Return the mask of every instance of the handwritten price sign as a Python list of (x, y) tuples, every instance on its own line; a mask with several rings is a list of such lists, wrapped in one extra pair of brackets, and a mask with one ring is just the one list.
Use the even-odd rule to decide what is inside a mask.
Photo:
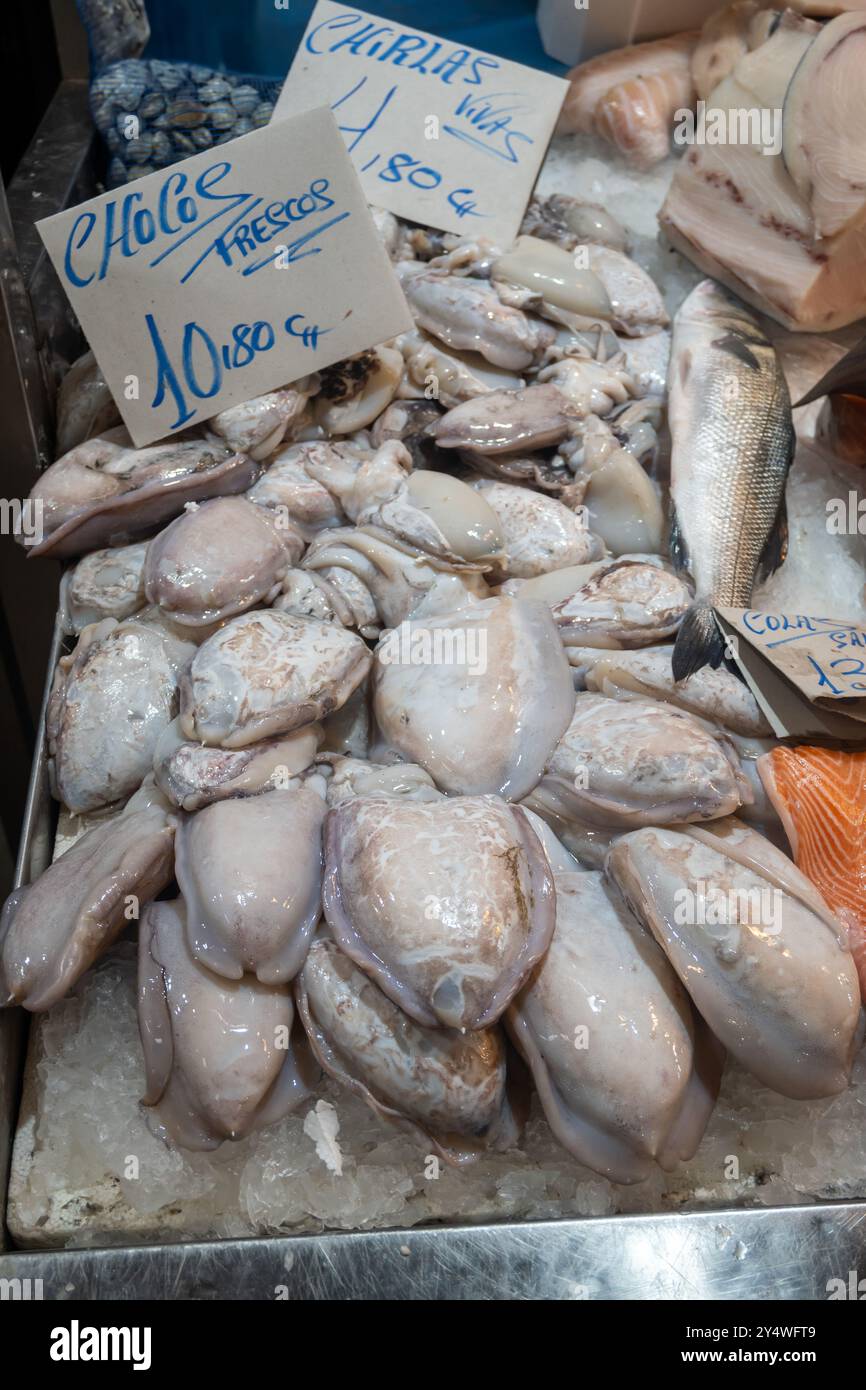
[(321, 0), (314, 11), (278, 101), (272, 125), (324, 99), (331, 104), (369, 202), (405, 218), (448, 231), (510, 243), (517, 231), (568, 87), (564, 80), (384, 20), (363, 11)]
[(761, 612), (748, 609), (721, 607), (715, 610), (726, 638), (726, 653), (734, 660), (778, 737), (842, 739), (860, 744), (866, 741), (866, 630), (854, 621), (802, 614)]
[(771, 614), (759, 612), (721, 609), (725, 617), (734, 612), (744, 634), (755, 647), (771, 660), (811, 698), (834, 699), (861, 699), (866, 693), (866, 631), (854, 623), (836, 619), (794, 614)]
[(143, 446), (405, 331), (413, 323), (397, 280), (373, 226), (362, 191), (331, 112), (322, 108), (244, 136), (38, 223), (40, 234), (136, 445)]

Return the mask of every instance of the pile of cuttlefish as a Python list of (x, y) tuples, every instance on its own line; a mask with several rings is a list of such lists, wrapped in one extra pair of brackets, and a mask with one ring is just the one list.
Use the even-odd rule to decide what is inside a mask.
[[(724, 664), (673, 681), (671, 645), (694, 596), (688, 574), (665, 558), (666, 505), (657, 462), (670, 336), (658, 287), (628, 256), (625, 234), (604, 211), (558, 197), (532, 203), (517, 243), (506, 251), (375, 216), (417, 322), (412, 332), (146, 449), (133, 448), (90, 355), (71, 369), (60, 393), (60, 457), (37, 481), (45, 532), (31, 553), (73, 560), (62, 578), (62, 619), (77, 644), (59, 663), (47, 713), (52, 790), (69, 812), (95, 819), (41, 877), (8, 900), (0, 933), (0, 999), (38, 1012), (62, 999), (140, 910), (138, 1003), (150, 1123), (167, 1142), (204, 1150), (278, 1120), (309, 1097), (322, 1069), (449, 1162), (518, 1144), (531, 1080), (555, 1137), (584, 1164), (617, 1182), (633, 1182), (694, 1155), (715, 1102), (727, 1051), (763, 1083), (792, 1098), (824, 1097), (845, 1089), (860, 1036), (858, 979), (838, 923), (787, 854), (757, 764), (774, 740), (752, 694)], [(775, 895), (773, 926), (681, 908), (712, 896)]]

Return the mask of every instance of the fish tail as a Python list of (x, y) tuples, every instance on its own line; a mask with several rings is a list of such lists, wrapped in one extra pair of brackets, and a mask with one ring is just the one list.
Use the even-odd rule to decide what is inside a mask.
[(677, 635), (672, 658), (672, 670), (675, 681), (682, 681), (706, 665), (718, 668), (724, 657), (724, 639), (715, 619), (712, 607), (706, 602), (698, 601), (688, 609)]

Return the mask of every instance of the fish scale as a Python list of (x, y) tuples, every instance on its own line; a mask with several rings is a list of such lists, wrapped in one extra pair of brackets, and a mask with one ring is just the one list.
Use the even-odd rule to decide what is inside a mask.
[(672, 441), (671, 484), (673, 514), (671, 548), (678, 567), (690, 570), (697, 595), (678, 633), (672, 667), (678, 681), (707, 664), (717, 667), (723, 656), (723, 640), (713, 617), (713, 606), (748, 607), (759, 571), (776, 569), (784, 554), (784, 491), (795, 444), (789, 394), (776, 352), (753, 317), (726, 291), (707, 279), (687, 298), (675, 319), (670, 371), (669, 419)]

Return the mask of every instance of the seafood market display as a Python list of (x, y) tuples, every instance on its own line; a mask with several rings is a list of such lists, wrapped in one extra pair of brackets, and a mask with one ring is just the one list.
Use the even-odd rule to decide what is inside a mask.
[(862, 132), (866, 110), (862, 74), (866, 43), (866, 16), (859, 0), (826, 5), (814, 0), (778, 8), (768, 0), (735, 0), (709, 17), (700, 32), (687, 32), (601, 55), (573, 69), (560, 121), (561, 131), (594, 133), (641, 170), (666, 158), (672, 138), (684, 148), (660, 214), (660, 224), (670, 243), (702, 269), (753, 305), (789, 327), (822, 331), (855, 321), (866, 313), (866, 200)]
[(862, 134), (866, 99), (861, 78), (866, 47), (866, 13), (841, 13), (823, 25), (790, 10), (783, 10), (765, 41), (745, 52), (707, 96), (706, 103), (730, 124), (738, 112), (763, 112), (762, 128), (753, 120), (749, 136), (734, 143), (693, 145), (681, 161), (659, 219), (672, 244), (755, 306), (790, 327), (821, 331), (852, 322), (866, 314), (866, 199)]
[[(643, 171), (667, 158), (674, 115), (699, 101), (784, 108), (782, 149), (695, 145), (678, 161), (660, 223), (676, 247), (714, 278), (700, 280), (674, 251), (659, 251), (603, 204), (539, 182), (513, 245), (437, 231), (372, 210), (415, 321), (410, 332), (142, 450), (127, 435), (91, 353), (73, 365), (59, 394), (58, 458), (34, 484), (45, 530), (30, 554), (64, 560), (60, 610), (66, 640), (46, 712), (50, 784), (61, 809), (59, 854), (41, 877), (9, 898), (0, 925), (0, 1002), (35, 1012), (46, 1051), (77, 1047), (102, 1000), (127, 989), (136, 953), (138, 1035), (124, 1079), (170, 1172), (229, 1186), (233, 1153), (256, 1152), (271, 1177), (236, 1179), (253, 1228), (270, 1229), (286, 1128), (334, 1184), (359, 1182), (365, 1151), (384, 1156), (373, 1225), (413, 1218), (388, 1152), (444, 1185), (487, 1173), (487, 1203), (455, 1213), (516, 1210), (510, 1184), (548, 1194), (519, 1208), (552, 1215), (567, 1170), (593, 1197), (634, 1184), (656, 1203), (734, 1143), (713, 1107), (737, 1116), (739, 1139), (761, 1113), (835, 1115), (861, 1065), (866, 984), (866, 752), (774, 740), (764, 709), (729, 661), (714, 608), (750, 606), (775, 590), (802, 613), (813, 612), (811, 547), (829, 543), (818, 479), (852, 479), (857, 455), (828, 430), (829, 405), (792, 410), (844, 349), (781, 333), (758, 309), (791, 326), (839, 326), (866, 310), (862, 164), (826, 156), (859, 113), (864, 15), (776, 11), (738, 0), (696, 31), (602, 56), (575, 69), (554, 152), (564, 161), (577, 131), (597, 164), (613, 147)], [(837, 542), (851, 582), (831, 615), (863, 622), (863, 539)], [(195, 95), (214, 116), (226, 94), (206, 73)], [(101, 1133), (110, 1173), (130, 1140)], [(145, 158), (157, 160), (156, 104)]]

